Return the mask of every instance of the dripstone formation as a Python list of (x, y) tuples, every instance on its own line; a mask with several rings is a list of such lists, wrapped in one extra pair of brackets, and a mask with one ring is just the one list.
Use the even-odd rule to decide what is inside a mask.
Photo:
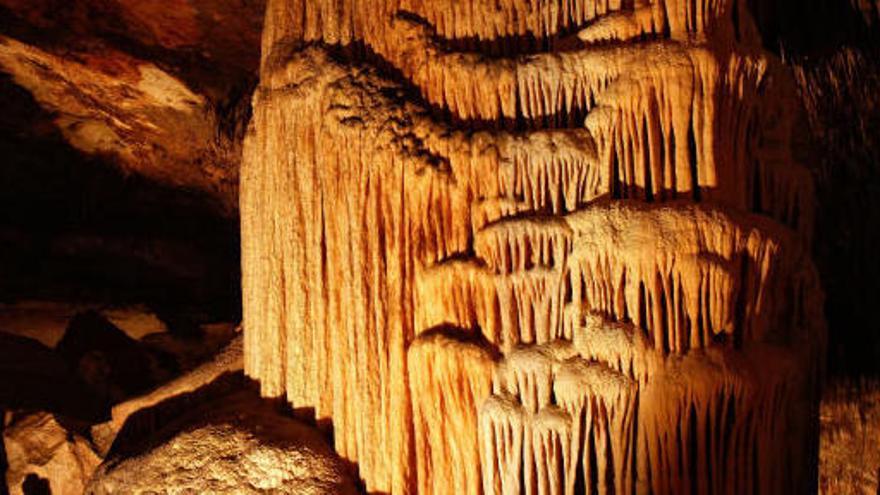
[(511, 0), (497, 1), (344, 0), (269, 0), (265, 25), (261, 73), (241, 174), (245, 371), (260, 382), (264, 396), (285, 396), (293, 406), (332, 424), (336, 450), (355, 465), (369, 492), (398, 494), (749, 493), (806, 493), (816, 486), (817, 403), (824, 338), (821, 291), (809, 255), (814, 196), (809, 171), (792, 157), (792, 127), (797, 115), (790, 78), (777, 59), (763, 51), (745, 0)]

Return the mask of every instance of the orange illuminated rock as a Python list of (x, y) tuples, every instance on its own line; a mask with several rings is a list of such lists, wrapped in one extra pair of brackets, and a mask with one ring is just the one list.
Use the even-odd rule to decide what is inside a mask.
[(317, 430), (277, 413), (273, 406), (262, 402), (257, 395), (246, 390), (225, 395), (193, 409), (146, 441), (146, 448), (138, 447), (122, 456), (112, 456), (101, 465), (92, 477), (84, 493), (93, 494), (138, 493), (181, 493), (252, 494), (263, 493), (329, 495), (353, 495), (357, 492), (344, 464), (333, 452)]
[(101, 460), (88, 439), (79, 434), (70, 431), (51, 414), (42, 412), (27, 415), (18, 418), (4, 430), (3, 435), (9, 466), (6, 475), (7, 486), (13, 495), (29, 493), (28, 486), (43, 483), (48, 484), (49, 493), (68, 494), (82, 494), (95, 468), (100, 464)]
[(809, 172), (792, 158), (792, 83), (776, 58), (762, 51), (745, 2), (692, 0), (553, 2), (286, 1), (272, 0), (268, 6), (261, 76), (241, 176), (245, 372), (260, 380), (263, 395), (280, 396), (332, 423), (337, 452), (355, 463), (369, 491), (397, 493), (800, 493), (814, 485), (817, 393), (824, 336), (820, 289), (809, 255), (813, 193)]

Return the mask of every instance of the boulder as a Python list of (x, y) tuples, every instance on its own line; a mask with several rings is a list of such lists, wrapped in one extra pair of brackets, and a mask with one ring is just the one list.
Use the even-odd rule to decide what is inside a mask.
[(173, 364), (164, 362), (158, 355), (150, 352), (147, 348), (118, 328), (96, 311), (86, 311), (75, 316), (70, 322), (64, 336), (58, 344), (56, 350), (82, 378), (87, 383), (102, 397), (112, 403), (117, 403), (127, 398), (144, 392), (171, 377), (173, 373)]
[(358, 492), (345, 464), (332, 450), (317, 430), (280, 413), (274, 403), (260, 399), (255, 391), (245, 390), (232, 393), (194, 409), (182, 419), (152, 436), (144, 445), (121, 454), (113, 454), (100, 466), (86, 489), (87, 494), (136, 493), (230, 493), (353, 494)]
[(4, 430), (3, 435), (8, 463), (6, 478), (10, 495), (19, 495), (37, 493), (51, 493), (57, 495), (78, 495), (82, 493), (91, 475), (101, 460), (95, 452), (90, 442), (83, 436), (63, 425), (60, 419), (50, 413), (38, 412), (17, 418)]
[(3, 378), (0, 382), (0, 408), (5, 407), (11, 410), (25, 409), (49, 411), (76, 418), (97, 420), (108, 414), (100, 400), (85, 383), (72, 373), (64, 359), (50, 349), (32, 339), (8, 334), (0, 330), (0, 374)]

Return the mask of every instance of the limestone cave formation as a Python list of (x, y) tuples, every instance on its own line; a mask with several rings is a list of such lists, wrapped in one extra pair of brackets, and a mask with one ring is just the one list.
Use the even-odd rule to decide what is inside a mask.
[(866, 0), (0, 0), (0, 470), (3, 494), (252, 493), (411, 495), (448, 494), (880, 494), (880, 326), (871, 313), (880, 284), (880, 2)]

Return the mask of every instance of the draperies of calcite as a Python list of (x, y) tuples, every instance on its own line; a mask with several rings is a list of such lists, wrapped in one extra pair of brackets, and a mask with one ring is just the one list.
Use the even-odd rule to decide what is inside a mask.
[(789, 77), (758, 46), (744, 2), (719, 1), (593, 2), (468, 2), (272, 0), (268, 7), (262, 72), (241, 175), (242, 244), (246, 372), (260, 381), (264, 395), (287, 397), (293, 405), (332, 421), (337, 451), (356, 465), (369, 491), (395, 493), (573, 493), (798, 491), (809, 485), (812, 423), (797, 414), (812, 411), (822, 343), (821, 297), (806, 248), (813, 218), (810, 173), (791, 159)]
[[(495, 461), (483, 464), (484, 493), (660, 493), (785, 493), (791, 486), (808, 486), (803, 480), (791, 480), (791, 466), (806, 462), (811, 448), (802, 434), (807, 423), (803, 401), (788, 401), (790, 387), (802, 387), (817, 377), (800, 375), (808, 354), (797, 355), (766, 344), (752, 346), (744, 357), (723, 348), (666, 360), (646, 343), (635, 326), (610, 323), (598, 316), (588, 316), (583, 324), (575, 327), (573, 340), (558, 340), (511, 352), (499, 366), (493, 382), (493, 395), (480, 407), (480, 446), (483, 458)], [(772, 368), (772, 373), (760, 373), (761, 366)]]
[(412, 399), (418, 493), (478, 493), (481, 486), (480, 461), (477, 439), (477, 418), (474, 413), (491, 391), (491, 380), (495, 358), (494, 353), (478, 342), (468, 342), (454, 329), (433, 329), (420, 335), (409, 348), (408, 357), (409, 380)]

